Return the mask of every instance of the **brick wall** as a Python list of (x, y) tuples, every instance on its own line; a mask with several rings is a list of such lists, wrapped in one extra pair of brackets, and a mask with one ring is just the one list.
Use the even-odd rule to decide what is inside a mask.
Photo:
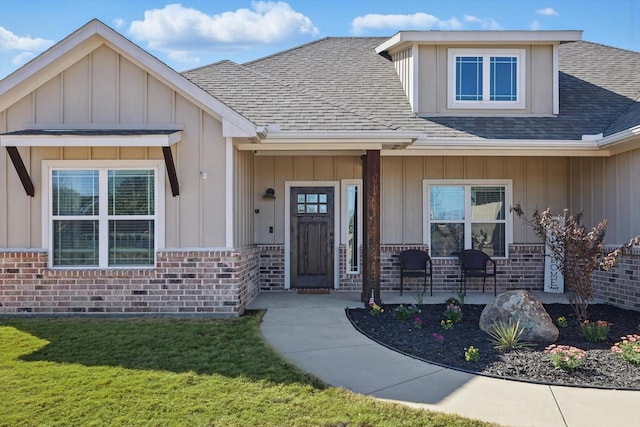
[(246, 306), (258, 292), (259, 264), (256, 248), (224, 251), (168, 251), (157, 253), (157, 268), (143, 269), (47, 269), (47, 253), (40, 251), (0, 251), (0, 313), (31, 312), (36, 313), (213, 313), (221, 315), (236, 316), (244, 312)]
[[(498, 270), (502, 272), (498, 277), (497, 286), (499, 291), (518, 289), (542, 290), (544, 285), (544, 254), (542, 245), (510, 245), (510, 260), (497, 260)], [(284, 290), (284, 245), (259, 246), (260, 256), (260, 289), (265, 291), (272, 290)], [(381, 245), (381, 289), (385, 291), (399, 291), (400, 282), (398, 254), (407, 249), (418, 249), (427, 250), (427, 245)], [(453, 292), (458, 289), (460, 272), (458, 259), (436, 259), (433, 261), (434, 269), (433, 286), (435, 291), (444, 291)], [(339, 245), (339, 289), (345, 291), (362, 291), (362, 274), (347, 273), (347, 254), (345, 245)], [(422, 286), (421, 278), (405, 278), (404, 283), (405, 289), (414, 290)], [(467, 284), (468, 290), (473, 291), (481, 290), (482, 281), (477, 279), (470, 279)], [(493, 289), (492, 278), (487, 283), (488, 289)]]
[(284, 290), (285, 274), (285, 249), (284, 245), (266, 245), (264, 246), (258, 246), (259, 258), (259, 284), (260, 290), (268, 291), (277, 290)]
[(632, 310), (640, 311), (640, 249), (634, 249), (618, 259), (618, 265), (608, 271), (597, 271), (593, 273), (592, 280), (594, 291), (594, 295), (596, 300), (608, 303)]

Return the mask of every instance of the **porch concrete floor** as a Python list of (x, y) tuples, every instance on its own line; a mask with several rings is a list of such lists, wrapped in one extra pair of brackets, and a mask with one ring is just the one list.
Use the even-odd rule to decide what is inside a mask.
[[(462, 415), (468, 417), (510, 426), (579, 426), (632, 425), (637, 422), (637, 409), (640, 404), (640, 392), (541, 385), (492, 378), (460, 372), (423, 362), (395, 352), (368, 339), (353, 328), (344, 313), (345, 307), (361, 307), (360, 293), (335, 291), (330, 294), (301, 295), (292, 291), (260, 293), (249, 305), (249, 309), (268, 309), (260, 329), (267, 342), (289, 361), (331, 385), (378, 398), (402, 403), (414, 407)], [(411, 291), (406, 291), (402, 297), (396, 292), (382, 292), (382, 301), (386, 304), (415, 302)], [(464, 303), (474, 304), (487, 303), (493, 298), (492, 292), (482, 293), (468, 293)], [(544, 303), (567, 303), (565, 295), (533, 292)], [(435, 293), (433, 297), (426, 296), (423, 303), (440, 303), (453, 294)]]

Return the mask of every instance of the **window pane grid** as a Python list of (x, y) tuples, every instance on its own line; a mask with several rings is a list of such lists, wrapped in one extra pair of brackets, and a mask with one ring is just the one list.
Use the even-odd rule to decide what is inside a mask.
[(517, 101), (517, 57), (490, 57), (490, 101)]
[(491, 256), (506, 257), (506, 218), (505, 209), (506, 187), (501, 185), (476, 186), (472, 185), (429, 185), (429, 218), (430, 248), (432, 256), (439, 257), (445, 257), (456, 256), (462, 249), (471, 248), (481, 250)]
[(483, 49), (450, 49), (449, 58), (449, 63), (450, 82), (448, 99), (450, 108), (525, 108), (524, 99), (524, 94), (520, 92), (524, 77), (524, 70), (525, 52), (521, 50)]
[(153, 264), (154, 260), (154, 220), (110, 220), (109, 225), (109, 266), (132, 265), (146, 265)]
[(456, 57), (456, 100), (467, 101), (481, 101), (483, 97), (482, 83), (483, 79), (483, 57)]
[(98, 202), (98, 175), (97, 171), (89, 170), (54, 170), (52, 176), (52, 214), (58, 216), (64, 216), (97, 215), (99, 207)]
[(128, 169), (124, 170), (93, 169), (89, 170), (51, 170), (51, 194), (52, 266), (100, 267), (133, 265), (152, 266), (155, 262), (155, 170)]

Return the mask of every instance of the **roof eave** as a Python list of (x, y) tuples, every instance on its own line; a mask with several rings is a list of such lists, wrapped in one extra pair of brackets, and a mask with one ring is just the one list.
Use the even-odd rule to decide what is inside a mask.
[(582, 40), (582, 30), (519, 31), (502, 30), (488, 31), (446, 31), (431, 30), (427, 31), (400, 31), (375, 48), (377, 53), (385, 51), (395, 50), (403, 45), (416, 43), (423, 44), (462, 44), (466, 45), (481, 44), (512, 44), (516, 43), (537, 44), (551, 44), (571, 42)]
[(597, 141), (597, 146), (601, 149), (605, 149), (611, 151), (612, 154), (616, 154), (640, 148), (640, 125), (638, 125), (627, 129), (607, 136)]

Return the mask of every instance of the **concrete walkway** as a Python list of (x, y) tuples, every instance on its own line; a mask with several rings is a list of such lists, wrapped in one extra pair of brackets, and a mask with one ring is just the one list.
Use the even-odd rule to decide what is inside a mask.
[[(289, 361), (331, 385), (385, 400), (397, 401), (411, 406), (455, 414), (509, 426), (578, 426), (583, 427), (594, 426), (633, 425), (638, 422), (638, 409), (640, 405), (640, 391), (624, 391), (541, 385), (483, 377), (441, 367), (413, 359), (388, 349), (370, 340), (354, 329), (347, 319), (344, 311), (346, 307), (361, 307), (359, 293), (342, 292), (320, 295), (300, 295), (293, 292), (260, 293), (250, 305), (251, 309), (267, 309), (261, 328), (264, 337), (269, 344)], [(415, 302), (408, 291), (402, 298), (396, 293), (382, 293), (382, 299), (385, 304)], [(464, 303), (485, 303), (492, 298), (492, 293), (469, 294)], [(562, 295), (536, 294), (544, 302), (567, 302)], [(452, 295), (441, 294), (425, 299), (424, 303), (440, 303)]]

